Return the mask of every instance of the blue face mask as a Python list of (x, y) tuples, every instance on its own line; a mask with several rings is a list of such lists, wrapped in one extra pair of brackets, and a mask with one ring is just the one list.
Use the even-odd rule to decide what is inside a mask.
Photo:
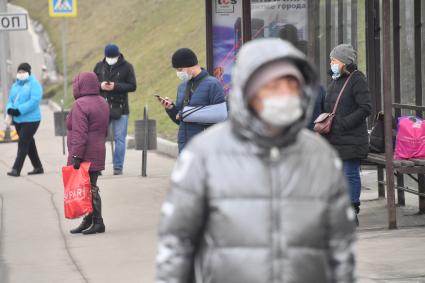
[(340, 74), (340, 69), (339, 64), (331, 64), (331, 69), (333, 74), (332, 78), (333, 76), (333, 79), (336, 79), (340, 77), (341, 73)]
[(340, 71), (339, 64), (331, 64), (331, 69), (334, 75), (339, 75), (340, 73)]

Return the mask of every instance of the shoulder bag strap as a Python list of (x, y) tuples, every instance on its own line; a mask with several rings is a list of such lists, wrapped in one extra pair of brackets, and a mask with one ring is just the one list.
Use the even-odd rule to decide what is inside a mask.
[(196, 90), (202, 81), (210, 75), (205, 75), (205, 76), (196, 81), (188, 81), (186, 87), (185, 92), (185, 96), (183, 106), (183, 108), (188, 105), (189, 105), (189, 103), (193, 94)]
[(335, 114), (341, 97), (346, 87), (352, 76), (357, 70), (353, 72), (352, 72), (348, 78), (345, 82), (337, 98), (335, 105), (333, 109), (332, 114)]

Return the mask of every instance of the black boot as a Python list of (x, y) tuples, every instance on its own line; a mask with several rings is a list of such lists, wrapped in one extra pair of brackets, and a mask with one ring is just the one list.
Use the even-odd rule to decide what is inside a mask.
[(105, 226), (102, 218), (93, 218), (93, 224), (88, 229), (83, 231), (82, 233), (85, 235), (100, 233), (104, 233), (105, 231)]
[(6, 174), (13, 177), (19, 177), (20, 175), (20, 174), (16, 169), (12, 169), (11, 171)]
[(44, 170), (41, 166), (40, 168), (34, 168), (34, 170), (29, 172), (28, 171), (28, 175), (31, 175), (44, 174)]
[(360, 210), (360, 202), (356, 202), (358, 203), (352, 203), (352, 205), (354, 209), (356, 214), (359, 214)]
[(356, 226), (360, 226), (359, 225), (358, 215), (360, 211), (360, 202), (356, 203), (352, 203), (353, 208), (355, 212), (355, 220)]
[(86, 235), (91, 234), (100, 233), (104, 233), (105, 231), (105, 227), (102, 216), (101, 209), (102, 211), (102, 206), (101, 199), (99, 193), (99, 188), (96, 186), (92, 185), (92, 194), (93, 216), (93, 222), (89, 229), (83, 231), (82, 233)]
[(82, 222), (77, 228), (70, 230), (70, 233), (73, 234), (81, 233), (85, 230), (89, 228), (92, 224), (93, 223), (93, 219), (92, 214), (90, 214), (84, 217)]

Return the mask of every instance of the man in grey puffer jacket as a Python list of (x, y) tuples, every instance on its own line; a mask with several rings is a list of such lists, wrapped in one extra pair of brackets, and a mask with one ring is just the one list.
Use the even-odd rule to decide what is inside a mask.
[(180, 155), (172, 177), (172, 187), (162, 208), (156, 282), (179, 283), (302, 283), (355, 282), (353, 245), (355, 240), (354, 213), (350, 204), (347, 187), (341, 171), (341, 163), (336, 154), (323, 139), (304, 128), (309, 118), (317, 86), (316, 75), (303, 54), (288, 43), (279, 39), (263, 39), (247, 43), (240, 51), (233, 73), (233, 87), (230, 96), (230, 120), (214, 127), (195, 138)]

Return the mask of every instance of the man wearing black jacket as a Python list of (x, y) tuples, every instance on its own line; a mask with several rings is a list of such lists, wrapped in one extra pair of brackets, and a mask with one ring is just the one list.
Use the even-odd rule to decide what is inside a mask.
[(126, 141), (129, 113), (128, 92), (135, 92), (137, 85), (133, 66), (125, 60), (123, 55), (121, 54), (117, 45), (113, 44), (108, 44), (105, 48), (105, 58), (96, 64), (94, 71), (96, 74), (101, 85), (101, 95), (107, 99), (109, 105), (110, 115), (110, 119), (114, 133), (115, 149), (113, 160), (114, 175), (121, 175), (123, 171), (123, 166), (126, 148)]

